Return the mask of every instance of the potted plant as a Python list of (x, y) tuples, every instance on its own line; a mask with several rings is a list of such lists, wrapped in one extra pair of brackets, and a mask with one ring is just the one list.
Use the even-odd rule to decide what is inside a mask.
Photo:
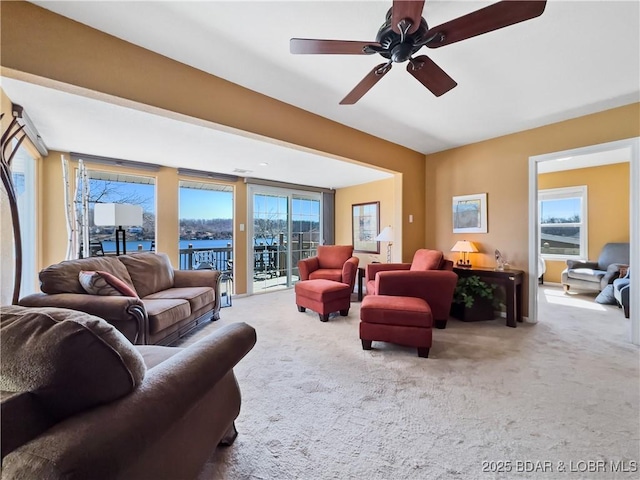
[(463, 321), (472, 321), (489, 320), (494, 318), (494, 307), (497, 300), (494, 294), (496, 286), (488, 284), (481, 280), (479, 276), (473, 275), (471, 276), (459, 278), (454, 293), (451, 315)]

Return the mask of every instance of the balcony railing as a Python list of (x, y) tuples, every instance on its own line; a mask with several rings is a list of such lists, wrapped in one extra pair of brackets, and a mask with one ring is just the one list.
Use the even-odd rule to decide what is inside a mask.
[(231, 272), (233, 263), (233, 249), (231, 246), (225, 247), (212, 247), (194, 248), (189, 245), (189, 248), (179, 250), (180, 255), (179, 262), (179, 268), (183, 270), (188, 270), (197, 269), (200, 264), (207, 263), (211, 268), (225, 272)]
[[(202, 264), (206, 264), (206, 266), (232, 275), (233, 267), (233, 250), (232, 246), (222, 247), (209, 247), (193, 248), (190, 244), (189, 248), (179, 250), (180, 256), (180, 269), (187, 270), (197, 269)], [(287, 245), (254, 245), (253, 271), (255, 280), (284, 276), (287, 274)], [(317, 250), (317, 244), (313, 242), (306, 242), (302, 245), (296, 245), (292, 253), (292, 273), (297, 276), (297, 264), (299, 259), (315, 255)]]

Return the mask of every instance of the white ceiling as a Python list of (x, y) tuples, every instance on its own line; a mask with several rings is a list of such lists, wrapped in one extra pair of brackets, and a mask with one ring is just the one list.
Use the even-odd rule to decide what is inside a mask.
[[(382, 58), (375, 56), (323, 55), (290, 55), (288, 44), (291, 37), (355, 40), (373, 40), (392, 1), (289, 1), (127, 2), (61, 2), (37, 1), (33, 3), (144, 47), (301, 108), (426, 154), (639, 101), (640, 95), (640, 3), (636, 1), (549, 1), (543, 15), (535, 19), (438, 49), (421, 49), (458, 82), (458, 86), (438, 99), (398, 65), (354, 106), (341, 106), (337, 104)], [(495, 2), (439, 2), (426, 0), (423, 15), (431, 27)], [(28, 98), (21, 100), (50, 148), (62, 148), (64, 142), (78, 142), (78, 138), (61, 140), (64, 134), (31, 105)], [(191, 153), (203, 161), (191, 168), (224, 172), (217, 160), (208, 158), (212, 150)], [(204, 135), (196, 124), (176, 122), (167, 129), (177, 128), (175, 135)], [(81, 100), (57, 99), (72, 108), (85, 108)], [(122, 159), (141, 160), (138, 150), (119, 154)], [(326, 181), (327, 168), (320, 167), (313, 184)], [(86, 153), (104, 155), (91, 140)], [(246, 157), (229, 154), (230, 161), (241, 163)], [(218, 150), (224, 142), (220, 136), (211, 138)], [(107, 148), (111, 138), (104, 137), (100, 148)], [(238, 139), (230, 139), (229, 152), (235, 148)], [(259, 167), (248, 165), (259, 177)], [(72, 151), (82, 151), (79, 146), (68, 146)], [(45, 110), (47, 94), (40, 99)], [(20, 103), (6, 88), (11, 99)]]
[(4, 77), (1, 85), (13, 102), (23, 106), (50, 150), (73, 152), (168, 166), (248, 177), (253, 177), (327, 188), (338, 188), (388, 178), (390, 173), (297, 149), (290, 148), (262, 139), (225, 132), (203, 122), (196, 123), (190, 119), (177, 119), (132, 108)]

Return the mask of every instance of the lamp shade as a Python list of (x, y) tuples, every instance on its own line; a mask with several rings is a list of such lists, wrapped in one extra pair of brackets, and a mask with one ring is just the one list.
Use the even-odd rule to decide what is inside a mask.
[(471, 253), (478, 252), (478, 250), (474, 244), (472, 242), (464, 240), (460, 240), (462, 241), (457, 241), (456, 243), (451, 249), (452, 252), (462, 252)]
[(383, 241), (392, 242), (394, 238), (393, 234), (393, 230), (391, 226), (386, 226), (375, 238), (376, 241)]
[(96, 203), (94, 209), (94, 224), (97, 226), (141, 226), (143, 223), (143, 210), (141, 206), (128, 204), (106, 203)]

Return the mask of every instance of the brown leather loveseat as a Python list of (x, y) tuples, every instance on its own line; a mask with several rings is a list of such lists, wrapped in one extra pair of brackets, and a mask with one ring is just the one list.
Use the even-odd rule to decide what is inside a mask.
[[(33, 294), (20, 299), (19, 305), (34, 307), (56, 307), (77, 310), (98, 316), (114, 326), (134, 344), (170, 345), (198, 324), (207, 319), (219, 319), (220, 299), (220, 272), (215, 270), (174, 270), (167, 255), (163, 253), (144, 252), (118, 256), (98, 257), (65, 261), (50, 266), (42, 270), (39, 275), (42, 293)], [(88, 294), (78, 278), (81, 271), (106, 272), (132, 290), (130, 294)]]

